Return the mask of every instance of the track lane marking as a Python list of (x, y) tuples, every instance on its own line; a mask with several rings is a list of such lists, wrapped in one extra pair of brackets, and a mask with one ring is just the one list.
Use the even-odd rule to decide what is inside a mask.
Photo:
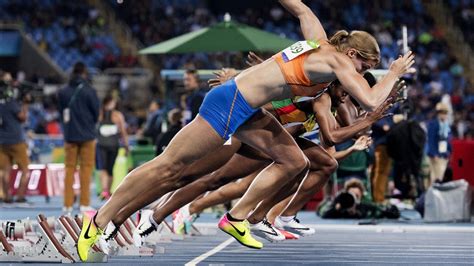
[(212, 249), (205, 253), (197, 257), (185, 264), (185, 266), (192, 266), (196, 265), (209, 257), (217, 253), (222, 250), (234, 241), (234, 238), (230, 238), (228, 239)]

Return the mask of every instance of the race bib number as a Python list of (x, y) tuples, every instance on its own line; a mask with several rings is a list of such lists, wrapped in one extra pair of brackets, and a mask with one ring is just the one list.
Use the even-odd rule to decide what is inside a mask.
[(446, 153), (448, 150), (448, 142), (445, 140), (441, 141), (439, 141), (438, 145), (438, 149), (439, 153)]
[(115, 125), (101, 125), (99, 129), (100, 134), (105, 137), (109, 137), (118, 134), (118, 127)]
[(306, 40), (307, 41), (299, 41), (290, 46), (282, 51), (282, 55), (284, 59), (285, 62), (291, 61), (293, 59), (311, 50), (315, 49), (319, 47), (318, 43), (314, 41), (310, 41)]
[(63, 111), (63, 119), (64, 123), (68, 123), (70, 120), (70, 110), (69, 108), (65, 108)]

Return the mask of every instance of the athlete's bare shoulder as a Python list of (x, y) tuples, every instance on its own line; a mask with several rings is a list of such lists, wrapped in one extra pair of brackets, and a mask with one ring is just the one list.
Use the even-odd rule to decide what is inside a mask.
[(315, 98), (312, 100), (313, 104), (325, 104), (329, 103), (330, 106), (331, 100), (331, 99), (328, 93), (326, 92), (324, 93), (322, 93), (319, 97)]
[(333, 46), (329, 45), (324, 45), (326, 46), (323, 46), (320, 54), (325, 63), (327, 63), (332, 69), (343, 68), (353, 68), (353, 65), (349, 57), (342, 53), (337, 51)]
[(336, 66), (339, 59), (335, 59), (340, 57), (343, 62), (345, 56), (337, 51), (332, 45), (326, 44), (322, 44), (318, 49), (310, 54), (307, 59), (305, 63), (305, 69), (309, 77), (312, 81), (325, 82), (329, 82), (335, 79), (334, 70), (334, 66)]

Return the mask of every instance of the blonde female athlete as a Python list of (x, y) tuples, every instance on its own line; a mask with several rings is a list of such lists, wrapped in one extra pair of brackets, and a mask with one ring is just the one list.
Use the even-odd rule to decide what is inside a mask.
[[(343, 31), (337, 32), (329, 41), (320, 22), (310, 9), (300, 1), (282, 0), (282, 5), (299, 18), (305, 41), (298, 42), (262, 63), (243, 71), (234, 79), (210, 91), (205, 97), (198, 116), (175, 136), (167, 148), (161, 155), (132, 171), (127, 176), (108, 202), (100, 208), (94, 217), (85, 214), (77, 248), (81, 260), (87, 260), (89, 249), (96, 242), (111, 219), (124, 205), (132, 203), (138, 210), (163, 195), (184, 185), (183, 181), (179, 179), (181, 172), (194, 161), (220, 148), (231, 135), (269, 156), (274, 161), (259, 174), (245, 194), (229, 213), (223, 216), (219, 224), (220, 229), (237, 239), (239, 243), (252, 248), (260, 248), (264, 245), (250, 236), (248, 224), (245, 219), (252, 209), (262, 200), (278, 190), (294, 177), (306, 175), (308, 164), (307, 160), (292, 138), (275, 119), (260, 111), (260, 107), (271, 101), (289, 98), (299, 95), (315, 95), (326, 86), (328, 82), (338, 79), (352, 97), (365, 109), (369, 111), (375, 110), (387, 97), (397, 79), (407, 72), (414, 62), (414, 55), (410, 52), (399, 58), (392, 63), (387, 74), (378, 84), (371, 88), (360, 74), (379, 63), (380, 53), (377, 42), (370, 34), (360, 31), (347, 32)], [(251, 118), (267, 120), (267, 123), (245, 123)]]

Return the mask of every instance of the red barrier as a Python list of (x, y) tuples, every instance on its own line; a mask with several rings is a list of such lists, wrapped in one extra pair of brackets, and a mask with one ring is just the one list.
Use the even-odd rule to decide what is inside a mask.
[(451, 156), (451, 161), (450, 165), (453, 171), (453, 178), (457, 180), (458, 179), (465, 179), (470, 185), (474, 187), (474, 140), (452, 140), (452, 146), (453, 152)]
[(324, 197), (322, 189), (319, 192), (315, 193), (313, 197), (310, 201), (306, 203), (304, 209), (309, 211), (313, 211), (316, 210), (316, 209), (322, 201)]
[[(47, 184), (47, 174), (46, 165), (40, 164), (30, 164), (29, 167), (30, 177), (27, 191), (27, 195), (41, 195), (48, 196), (50, 195)], [(18, 190), (22, 174), (22, 172), (15, 165), (10, 173), (10, 191), (12, 195), (16, 194), (17, 190)]]
[[(51, 196), (62, 196), (64, 191), (64, 187), (65, 171), (64, 164), (30, 164), (29, 166), (30, 178), (27, 191), (27, 195), (40, 195), (48, 197)], [(10, 191), (14, 196), (18, 189), (20, 182), (22, 173), (15, 165), (10, 173)], [(74, 182), (73, 187), (76, 195), (80, 195), (80, 184), (78, 171), (76, 171), (74, 175)]]

